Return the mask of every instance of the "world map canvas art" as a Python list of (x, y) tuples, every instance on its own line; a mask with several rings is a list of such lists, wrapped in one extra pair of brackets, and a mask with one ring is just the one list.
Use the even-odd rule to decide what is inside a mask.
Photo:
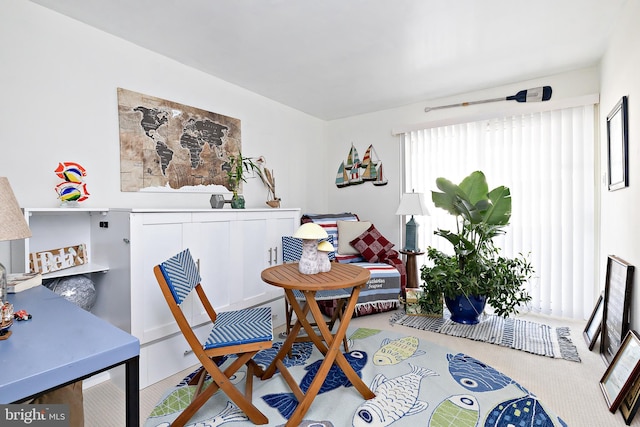
[(228, 184), (226, 172), (229, 168), (229, 155), (237, 154), (241, 148), (241, 131), (240, 120), (178, 103), (118, 88), (118, 102), (121, 170), (121, 191), (127, 192), (148, 191), (190, 191), (197, 192), (226, 191)]

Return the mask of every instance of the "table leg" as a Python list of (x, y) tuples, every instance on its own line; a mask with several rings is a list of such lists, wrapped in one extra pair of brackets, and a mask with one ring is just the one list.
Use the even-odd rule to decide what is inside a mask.
[(126, 399), (126, 426), (131, 427), (140, 425), (139, 401), (139, 356), (135, 356), (125, 362)]
[(357, 287), (353, 289), (346, 311), (345, 314), (335, 335), (332, 335), (325, 322), (316, 300), (314, 292), (305, 292), (306, 302), (310, 309), (316, 323), (325, 341), (329, 346), (324, 359), (310, 386), (294, 412), (286, 424), (286, 426), (298, 426), (321, 388), (332, 365), (337, 363), (349, 380), (365, 399), (370, 399), (376, 396), (366, 385), (353, 369), (340, 350), (341, 343), (346, 334), (347, 328), (357, 301), (360, 289)]
[[(360, 287), (354, 287), (345, 310), (337, 332), (332, 336), (325, 324), (324, 329), (320, 328), (321, 332), (327, 341), (331, 343), (329, 352), (333, 353), (332, 357), (345, 374), (352, 384), (360, 393), (366, 399), (370, 399), (376, 396), (362, 380), (353, 369), (340, 350), (341, 341), (346, 337), (346, 333), (358, 299), (360, 291)], [(307, 302), (311, 305), (312, 314), (322, 316), (316, 301), (314, 299)]]

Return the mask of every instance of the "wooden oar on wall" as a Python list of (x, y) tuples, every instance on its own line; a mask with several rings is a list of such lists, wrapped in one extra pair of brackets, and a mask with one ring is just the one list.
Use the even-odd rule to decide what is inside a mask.
[(489, 103), (494, 102), (510, 100), (514, 100), (518, 102), (538, 102), (550, 100), (552, 93), (552, 88), (549, 86), (544, 86), (520, 91), (515, 95), (499, 98), (475, 101), (432, 107), (425, 107), (425, 113), (434, 110), (455, 107), (462, 107), (477, 104)]

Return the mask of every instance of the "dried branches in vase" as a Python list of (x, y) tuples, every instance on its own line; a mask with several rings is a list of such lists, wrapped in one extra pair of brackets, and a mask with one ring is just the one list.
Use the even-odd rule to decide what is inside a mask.
[(258, 173), (262, 181), (268, 190), (268, 199), (266, 204), (273, 208), (279, 208), (281, 199), (276, 196), (275, 187), (275, 178), (272, 171), (263, 166), (266, 162), (265, 158), (262, 156), (258, 158), (257, 162), (259, 166)]

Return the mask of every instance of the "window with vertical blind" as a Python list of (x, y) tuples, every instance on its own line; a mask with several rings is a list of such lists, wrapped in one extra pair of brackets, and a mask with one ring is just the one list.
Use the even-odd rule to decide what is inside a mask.
[[(595, 200), (597, 188), (595, 153), (594, 104), (561, 109), (412, 131), (403, 134), (406, 191), (424, 192), (429, 200), (437, 177), (445, 177), (456, 184), (476, 169), (485, 172), (490, 190), (501, 184), (510, 187), (512, 198), (512, 214), (507, 233), (497, 241), (504, 255), (511, 256), (521, 253), (528, 256), (535, 269), (535, 278), (527, 284), (532, 300), (530, 308), (532, 312), (586, 320), (592, 311), (597, 287), (596, 254)], [(452, 254), (450, 243), (432, 233), (436, 228), (455, 229), (455, 220), (445, 211), (430, 204), (430, 217), (422, 217), (420, 229), (420, 248), (431, 246)]]

